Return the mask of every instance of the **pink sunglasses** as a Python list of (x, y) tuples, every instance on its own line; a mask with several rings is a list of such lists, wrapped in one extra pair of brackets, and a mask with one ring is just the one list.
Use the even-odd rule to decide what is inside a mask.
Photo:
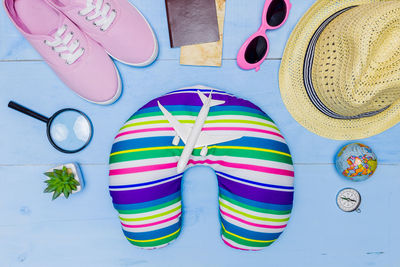
[(264, 6), (262, 20), (262, 24), (256, 33), (249, 37), (246, 41), (241, 47), (238, 53), (237, 58), (237, 62), (240, 68), (247, 70), (252, 69), (259, 70), (261, 65), (265, 59), (268, 53), (269, 49), (269, 43), (268, 39), (266, 35), (266, 30), (271, 30), (276, 29), (280, 27), (286, 22), (287, 18), (292, 5), (288, 0), (266, 0)]

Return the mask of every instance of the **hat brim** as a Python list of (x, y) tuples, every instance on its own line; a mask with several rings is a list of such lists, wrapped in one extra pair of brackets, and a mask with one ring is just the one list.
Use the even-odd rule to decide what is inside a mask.
[(305, 57), (308, 46), (313, 35), (319, 26), (329, 17), (333, 14), (348, 7), (357, 5), (380, 2), (388, 2), (391, 0), (319, 0), (307, 11), (298, 23), (292, 33), (287, 43), (282, 60), (279, 75), (279, 83), (282, 99), (286, 107), (297, 122), (310, 131), (316, 134), (330, 139), (343, 140), (350, 140), (366, 138), (380, 133), (397, 124), (400, 120), (400, 100), (397, 101), (384, 111), (374, 116), (349, 120), (332, 118), (324, 114), (316, 108), (309, 98), (304, 85), (303, 74), (303, 70)]

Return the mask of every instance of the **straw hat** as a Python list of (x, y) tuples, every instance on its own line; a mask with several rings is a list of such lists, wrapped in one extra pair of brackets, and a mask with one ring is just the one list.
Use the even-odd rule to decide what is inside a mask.
[(318, 0), (305, 14), (292, 33), (286, 47), (281, 65), (279, 77), (282, 98), (288, 110), (299, 123), (309, 130), (321, 136), (333, 139), (344, 140), (365, 138), (379, 133), (393, 126), (400, 121), (400, 1), (376, 0)]

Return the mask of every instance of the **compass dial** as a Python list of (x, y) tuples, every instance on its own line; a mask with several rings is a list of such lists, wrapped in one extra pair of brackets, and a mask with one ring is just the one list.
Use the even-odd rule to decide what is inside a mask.
[(358, 209), (359, 206), (361, 202), (361, 198), (360, 195), (358, 191), (352, 188), (345, 188), (340, 191), (337, 196), (337, 204), (340, 209), (346, 212), (351, 212), (357, 209)]

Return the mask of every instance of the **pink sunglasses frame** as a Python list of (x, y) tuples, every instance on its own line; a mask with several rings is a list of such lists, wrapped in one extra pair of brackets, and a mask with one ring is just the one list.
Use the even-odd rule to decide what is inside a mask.
[[(273, 30), (278, 28), (282, 26), (286, 21), (290, 12), (292, 5), (288, 0), (282, 0), (285, 2), (287, 10), (286, 15), (282, 23), (274, 27), (269, 25), (266, 18), (268, 9), (270, 5), (273, 0), (266, 0), (264, 6), (262, 16), (262, 23), (258, 30), (245, 41), (241, 47), (238, 53), (237, 58), (237, 63), (239, 67), (246, 70), (255, 69), (256, 73), (260, 69), (260, 65), (264, 62), (268, 54), (269, 50), (269, 41), (266, 34), (266, 30)], [(259, 36), (261, 36), (265, 38), (267, 45), (267, 50), (264, 56), (261, 60), (256, 63), (252, 64), (247, 62), (245, 58), (245, 53), (248, 46), (252, 40)]]

